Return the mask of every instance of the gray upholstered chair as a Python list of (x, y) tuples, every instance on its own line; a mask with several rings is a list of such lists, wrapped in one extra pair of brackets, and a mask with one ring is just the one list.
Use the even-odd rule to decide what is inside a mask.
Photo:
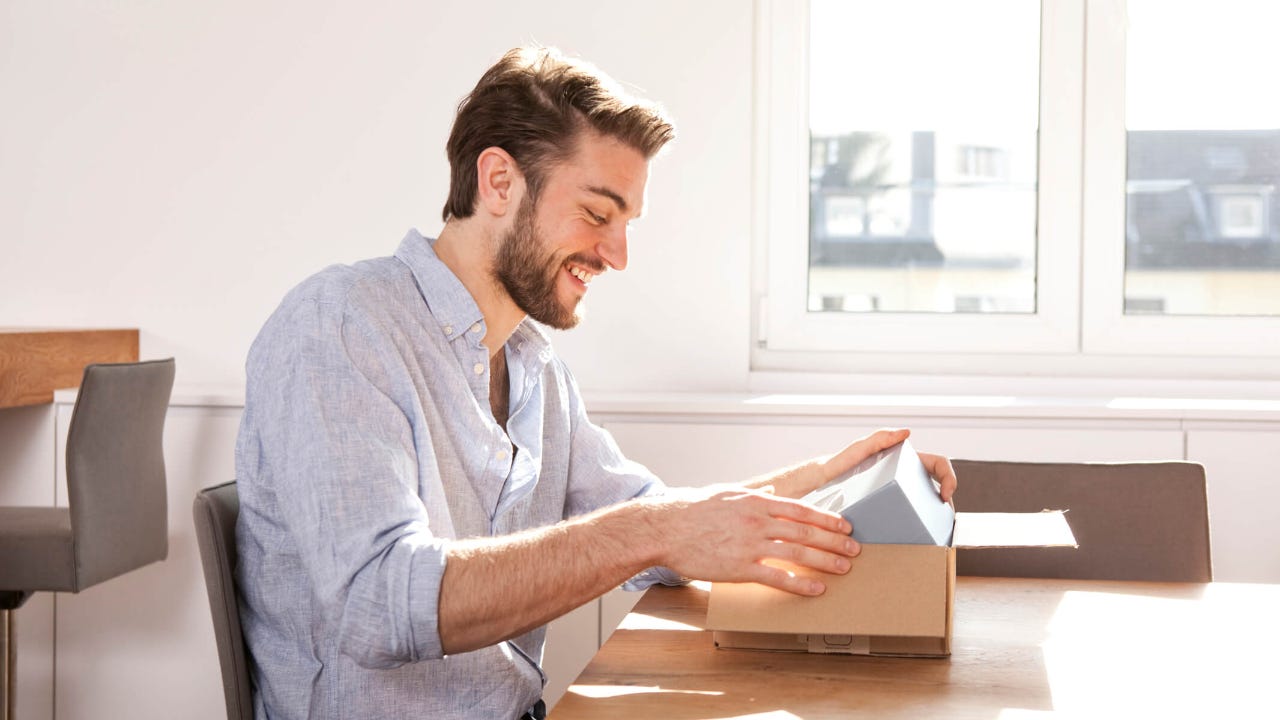
[(235, 481), (205, 489), (197, 494), (193, 504), (193, 515), (213, 622), (223, 684), (228, 720), (253, 720), (252, 694), (248, 666), (248, 656), (242, 633), (234, 577), (237, 555), (235, 531), (239, 508)]
[(1200, 464), (1179, 461), (1139, 463), (1047, 463), (952, 460), (960, 485), (954, 499), (957, 511), (996, 512), (1034, 512), (1046, 509), (1068, 509), (1066, 516), (1079, 544), (1078, 548), (1010, 548), (960, 550), (957, 559), (957, 574), (982, 576), (1192, 582), (1210, 582), (1212, 578), (1205, 472)]
[[(174, 359), (138, 363), (92, 364), (85, 369), (66, 440), (67, 507), (0, 507), (0, 610), (6, 631), (11, 628), (11, 614), (36, 591), (77, 592), (166, 557), (168, 552), (167, 497), (162, 435), (175, 373)], [(12, 656), (12, 634), (8, 635), (6, 658), (0, 658), (0, 665), (7, 665), (1, 683), (0, 711), (12, 705), (12, 667), (6, 660)]]

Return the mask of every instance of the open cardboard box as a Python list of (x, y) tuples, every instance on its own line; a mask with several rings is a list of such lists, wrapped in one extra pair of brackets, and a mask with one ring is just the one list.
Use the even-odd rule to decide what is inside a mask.
[[(798, 574), (819, 578), (828, 588), (820, 597), (802, 597), (754, 583), (713, 583), (708, 608), (707, 627), (713, 630), (717, 647), (866, 655), (949, 656), (952, 632), (957, 548), (1077, 546), (1062, 511), (1035, 513), (954, 513), (937, 495), (936, 487), (907, 442), (883, 452), (805, 499), (849, 517), (863, 548), (846, 575), (829, 575), (805, 568), (787, 568)], [(873, 508), (878, 524), (897, 539), (882, 544), (859, 534), (859, 516), (867, 527), (866, 508)]]

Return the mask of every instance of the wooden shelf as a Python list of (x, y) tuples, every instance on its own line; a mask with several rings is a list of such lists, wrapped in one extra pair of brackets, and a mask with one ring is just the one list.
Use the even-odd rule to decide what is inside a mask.
[(85, 365), (94, 363), (135, 362), (139, 359), (139, 331), (135, 329), (82, 329), (0, 328), (0, 408), (16, 407), (52, 403), (55, 389), (79, 387)]

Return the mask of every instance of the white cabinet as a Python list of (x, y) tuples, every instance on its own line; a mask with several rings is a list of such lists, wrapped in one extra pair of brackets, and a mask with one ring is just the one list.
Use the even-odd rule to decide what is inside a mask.
[(1274, 509), (1280, 506), (1280, 483), (1276, 479), (1280, 461), (1280, 424), (1273, 427), (1256, 426), (1252, 429), (1226, 429), (1220, 424), (1217, 429), (1189, 429), (1187, 433), (1187, 458), (1206, 467), (1214, 576), (1216, 581), (1237, 582), (1280, 582), (1280, 525), (1274, 521)]
[[(672, 486), (698, 486), (746, 479), (814, 456), (830, 454), (883, 425), (872, 421), (850, 424), (751, 423), (631, 422), (615, 419), (604, 424), (629, 458), (643, 463)], [(912, 423), (912, 443), (920, 450), (969, 459), (1070, 462), (1181, 459), (1183, 455), (1183, 436), (1176, 422), (1155, 423), (1155, 427), (1136, 427), (1130, 423), (1005, 420), (994, 418), (976, 426), (964, 427), (928, 419)]]

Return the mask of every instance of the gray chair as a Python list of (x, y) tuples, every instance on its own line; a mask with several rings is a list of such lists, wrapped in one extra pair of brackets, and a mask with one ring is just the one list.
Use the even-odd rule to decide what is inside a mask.
[(251, 720), (254, 716), (247, 652), (242, 633), (235, 582), (235, 569), (237, 554), (235, 531), (239, 508), (235, 481), (202, 490), (197, 494), (193, 504), (193, 515), (213, 622), (223, 685), (228, 720)]
[(957, 574), (975, 576), (1126, 580), (1177, 582), (1210, 582), (1212, 574), (1205, 474), (1203, 466), (1188, 462), (1110, 463), (1047, 463), (952, 460), (960, 486), (954, 498), (957, 511), (996, 512), (1034, 512), (1046, 509), (1068, 509), (1066, 517), (1080, 547), (1076, 548), (1007, 548), (960, 550), (957, 555)]
[(175, 362), (171, 359), (136, 363), (87, 365), (72, 414), (66, 445), (67, 507), (0, 507), (0, 612), (7, 635), (0, 665), (5, 665), (0, 712), (12, 712), (12, 615), (35, 591), (77, 592), (166, 557), (168, 549), (166, 478), (162, 443), (163, 429), (174, 378)]

